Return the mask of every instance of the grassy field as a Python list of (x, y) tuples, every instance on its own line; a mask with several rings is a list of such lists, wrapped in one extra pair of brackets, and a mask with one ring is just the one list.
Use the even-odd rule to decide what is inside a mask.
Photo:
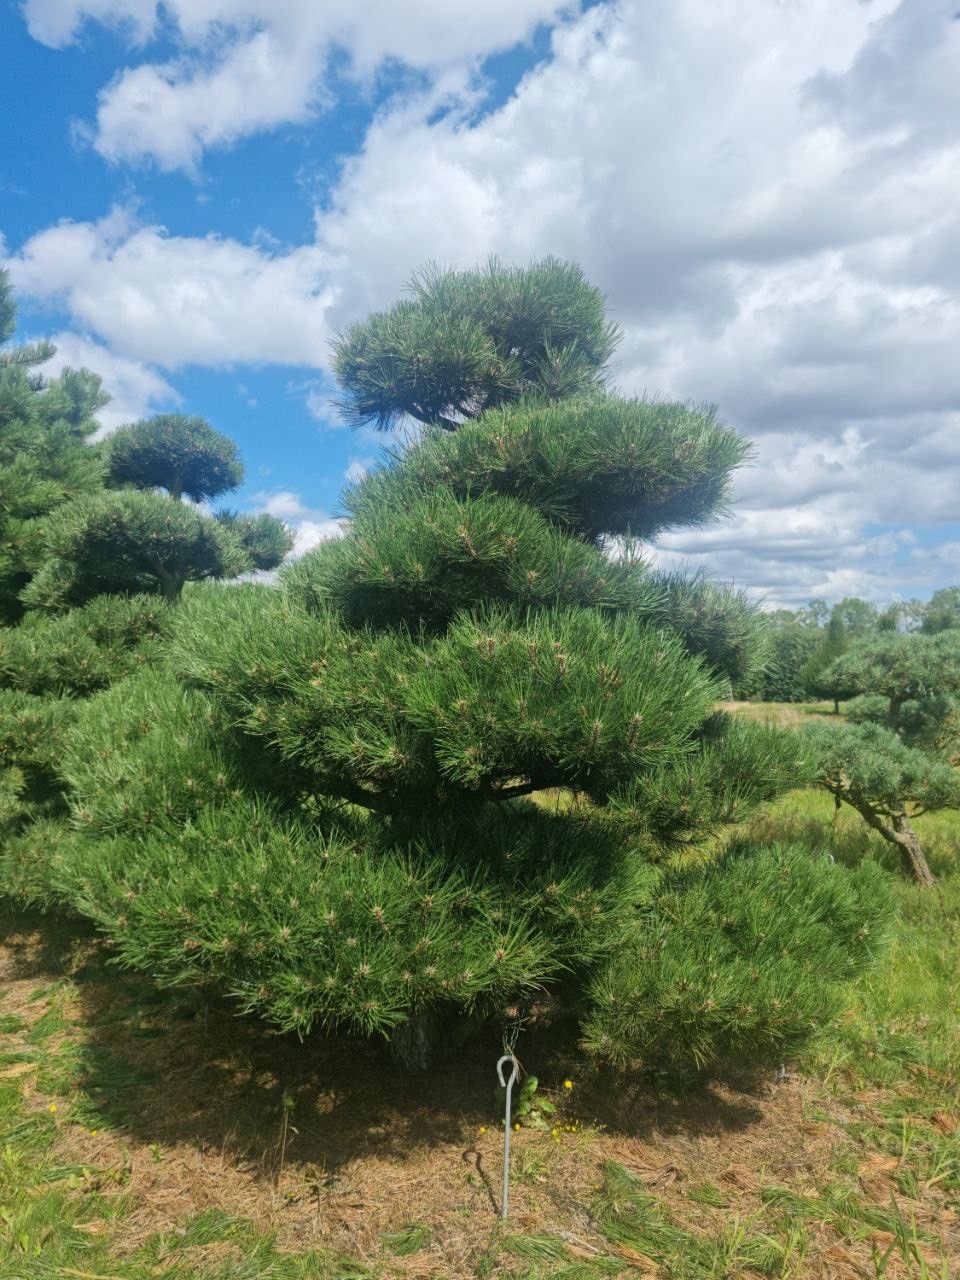
[[(420, 1078), (399, 1076), (374, 1046), (326, 1040), (299, 1044), (192, 995), (160, 993), (139, 977), (118, 972), (87, 927), (12, 913), (0, 921), (0, 1279), (231, 1280), (376, 1277), (589, 1278), (619, 1275), (662, 1279), (911, 1277), (956, 1280), (960, 1269), (960, 818), (927, 817), (920, 826), (941, 884), (927, 892), (895, 878), (901, 911), (894, 937), (871, 975), (852, 988), (843, 1016), (780, 1078), (738, 1079), (683, 1091), (590, 1079), (576, 1058), (539, 1062), (533, 1041), (519, 1053), (558, 1110), (548, 1129), (515, 1133), (512, 1215), (505, 1229), (497, 1223), (502, 1135), (492, 1103), (496, 1043)], [(798, 839), (848, 862), (868, 856), (890, 864), (886, 850), (854, 814), (835, 816), (830, 798), (794, 792), (750, 825), (759, 838)], [(783, 713), (820, 714), (828, 705)]]
[[(834, 718), (833, 703), (828, 701), (814, 701), (801, 703), (751, 702), (734, 702), (723, 702), (723, 709), (736, 711), (753, 719), (771, 722), (781, 727), (792, 728), (807, 720), (817, 720), (824, 717)], [(841, 716), (844, 711), (841, 704)]]

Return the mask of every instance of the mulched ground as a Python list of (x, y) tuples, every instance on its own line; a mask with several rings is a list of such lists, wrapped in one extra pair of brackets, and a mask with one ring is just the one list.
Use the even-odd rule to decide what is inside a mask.
[[(30, 917), (8, 918), (0, 949), (3, 1014), (19, 1015), (25, 1026), (3, 1039), (5, 1052), (27, 1047), (52, 999), (67, 1022), (47, 1038), (48, 1056), (78, 1063), (85, 1100), (73, 1115), (100, 1114), (102, 1121), (74, 1123), (68, 1096), (58, 1108), (63, 1160), (111, 1171), (118, 1190), (134, 1197), (135, 1207), (124, 1222), (124, 1242), (132, 1251), (154, 1232), (171, 1230), (202, 1209), (219, 1208), (277, 1230), (280, 1245), (293, 1249), (321, 1243), (362, 1261), (383, 1260), (383, 1235), (413, 1223), (430, 1224), (433, 1239), (419, 1254), (395, 1260), (396, 1271), (414, 1277), (474, 1276), (477, 1257), (491, 1237), (499, 1206), (502, 1134), (493, 1106), (497, 1042), (475, 1045), (422, 1076), (402, 1073), (376, 1045), (318, 1038), (302, 1043), (232, 1014), (226, 1006), (154, 991), (140, 979), (108, 967), (91, 932)], [(835, 1122), (871, 1115), (882, 1095), (875, 1091), (838, 1100), (816, 1081), (793, 1077), (718, 1084), (680, 1096), (579, 1078), (567, 1061), (574, 1089), (544, 1071), (542, 1086), (560, 1106), (556, 1134), (524, 1130), (514, 1136), (513, 1226), (527, 1234), (560, 1236), (584, 1259), (611, 1250), (592, 1225), (588, 1207), (605, 1161), (615, 1160), (634, 1172), (688, 1229), (715, 1233), (733, 1216), (757, 1212), (760, 1187), (775, 1184), (809, 1197), (838, 1177), (834, 1166), (857, 1145)], [(843, 1245), (825, 1228), (803, 1275), (823, 1278), (870, 1275), (871, 1244)], [(855, 1181), (859, 1194), (889, 1206), (895, 1163), (863, 1150)], [(922, 1224), (935, 1222), (960, 1252), (955, 1220), (935, 1188), (919, 1202), (897, 1201)], [(0, 1071), (21, 1074), (29, 1105), (49, 1106), (52, 1081), (22, 1061)], [(697, 1204), (688, 1193), (705, 1183), (721, 1191), (722, 1205)], [(537, 1070), (536, 1036), (520, 1050), (525, 1068)], [(65, 986), (43, 998), (35, 994), (66, 976)]]

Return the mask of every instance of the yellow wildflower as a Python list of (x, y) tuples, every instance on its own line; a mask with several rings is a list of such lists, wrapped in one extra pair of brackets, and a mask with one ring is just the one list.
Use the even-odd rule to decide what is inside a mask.
[(481, 1135), (487, 1132), (487, 1126), (482, 1125), (478, 1127), (478, 1131)]
[(572, 1090), (573, 1086), (573, 1081), (569, 1079), (565, 1079), (563, 1082), (563, 1087), (568, 1090)]
[(56, 1113), (58, 1110), (57, 1104), (50, 1104), (47, 1110), (51, 1113)]

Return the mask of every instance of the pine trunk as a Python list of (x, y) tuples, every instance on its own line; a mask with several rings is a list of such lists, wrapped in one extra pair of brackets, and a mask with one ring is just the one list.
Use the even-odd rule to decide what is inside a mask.
[(869, 825), (891, 843), (897, 847), (903, 860), (904, 865), (916, 883), (929, 887), (935, 884), (936, 880), (927, 862), (917, 835), (903, 814), (889, 815), (889, 822), (885, 821), (859, 798), (855, 801), (849, 794), (844, 797), (853, 805)]
[(439, 1049), (440, 1039), (440, 1019), (430, 1012), (421, 1012), (395, 1027), (389, 1033), (388, 1042), (390, 1054), (403, 1069), (425, 1071), (432, 1065)]
[(177, 604), (181, 597), (184, 584), (184, 579), (176, 577), (164, 571), (158, 571), (158, 575), (164, 600), (171, 604)]
[(933, 886), (936, 881), (924, 855), (919, 839), (905, 817), (895, 817), (892, 821), (893, 834), (892, 839), (899, 849), (905, 865), (916, 882), (926, 886)]

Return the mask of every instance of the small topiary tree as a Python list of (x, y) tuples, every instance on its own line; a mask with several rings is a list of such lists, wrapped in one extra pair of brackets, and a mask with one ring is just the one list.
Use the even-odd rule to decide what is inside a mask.
[(240, 483), (244, 473), (234, 444), (199, 418), (165, 415), (119, 430), (106, 447), (110, 482), (131, 487), (89, 494), (56, 510), (42, 525), (42, 564), (22, 598), (30, 607), (54, 611), (74, 606), (103, 593), (158, 593), (171, 603), (178, 601), (187, 582), (234, 577), (246, 572), (276, 568), (293, 545), (287, 527), (269, 515), (250, 517), (226, 510), (214, 516), (180, 501), (185, 496), (198, 502), (218, 495)]
[(809, 730), (807, 738), (818, 756), (818, 780), (838, 801), (851, 804), (875, 830), (897, 847), (913, 877), (922, 884), (934, 883), (911, 819), (931, 809), (956, 807), (957, 790), (952, 786), (960, 725), (960, 632), (949, 630), (932, 635), (883, 632), (859, 643), (821, 673), (818, 685), (836, 699), (848, 701), (848, 727), (838, 731), (835, 740)]
[(844, 802), (856, 809), (865, 821), (898, 851), (905, 868), (917, 883), (928, 886), (936, 883), (911, 822), (924, 813), (937, 810), (960, 808), (960, 779), (951, 765), (905, 744), (896, 734), (879, 725), (864, 723), (839, 728), (831, 725), (805, 725), (801, 735), (817, 771), (817, 781), (835, 797), (838, 806)]
[[(427, 430), (346, 493), (350, 529), (281, 573), (280, 587), (198, 588), (178, 608), (167, 659), (180, 684), (153, 668), (83, 704), (62, 755), (77, 837), (47, 859), (52, 892), (99, 923), (125, 960), (172, 982), (214, 983), (283, 1027), (386, 1035), (403, 1061), (423, 1064), (454, 1019), (480, 1020), (532, 1002), (571, 1025), (601, 1061), (714, 1064), (730, 1056), (780, 1056), (833, 1010), (843, 980), (867, 964), (885, 909), (874, 867), (851, 873), (798, 849), (743, 848), (678, 871), (673, 862), (805, 775), (798, 739), (715, 711), (732, 675), (749, 671), (760, 628), (737, 592), (654, 573), (636, 557), (611, 555), (625, 540), (715, 518), (747, 445), (709, 410), (613, 397), (598, 389), (612, 336), (596, 295), (576, 270), (548, 262), (521, 273), (494, 267), (421, 281), (412, 302), (347, 333), (337, 363), (356, 416), (386, 424), (416, 409)], [(418, 369), (430, 370), (423, 395), (411, 399)], [(579, 369), (566, 397), (560, 372)]]
[(187, 581), (234, 577), (255, 567), (238, 539), (229, 528), (200, 511), (153, 492), (103, 492), (78, 499), (58, 510), (45, 521), (42, 534), (45, 560), (21, 598), (31, 607), (52, 612), (79, 605), (103, 593), (155, 593), (172, 603), (178, 601)]
[(883, 633), (859, 643), (825, 670), (819, 678), (819, 686), (831, 696), (849, 702), (848, 715), (852, 720), (884, 725), (909, 745), (954, 756), (960, 731), (960, 631), (948, 630), (932, 635)]
[(243, 481), (244, 469), (235, 443), (214, 430), (203, 418), (166, 413), (122, 428), (112, 434), (107, 441), (106, 452), (109, 481), (115, 485), (144, 489), (158, 487), (165, 488), (171, 497), (178, 500), (185, 496), (198, 503), (217, 497), (237, 487)]
[[(15, 623), (26, 611), (20, 595), (30, 580), (40, 549), (41, 518), (76, 496), (102, 488), (104, 471), (101, 456), (89, 441), (99, 425), (93, 414), (107, 402), (98, 377), (85, 370), (64, 370), (58, 378), (47, 382), (36, 370), (55, 353), (51, 343), (41, 343), (0, 349), (0, 626)], [(6, 272), (0, 271), (0, 345), (11, 336), (17, 312)]]
[[(0, 619), (10, 624), (0, 629), (0, 889), (40, 904), (51, 900), (49, 873), (55, 851), (74, 846), (65, 770), (67, 729), (77, 721), (80, 703), (154, 666), (173, 603), (186, 582), (276, 566), (290, 547), (289, 532), (276, 519), (222, 512), (213, 518), (157, 490), (201, 499), (234, 487), (243, 476), (235, 446), (198, 419), (167, 417), (124, 429), (104, 445), (91, 442), (99, 425), (93, 415), (107, 401), (93, 373), (68, 371), (49, 384), (31, 370), (53, 353), (48, 343), (0, 351)], [(0, 342), (11, 333), (16, 312), (5, 274), (0, 273)], [(106, 482), (134, 487), (107, 490)], [(87, 739), (83, 751), (97, 750)]]

